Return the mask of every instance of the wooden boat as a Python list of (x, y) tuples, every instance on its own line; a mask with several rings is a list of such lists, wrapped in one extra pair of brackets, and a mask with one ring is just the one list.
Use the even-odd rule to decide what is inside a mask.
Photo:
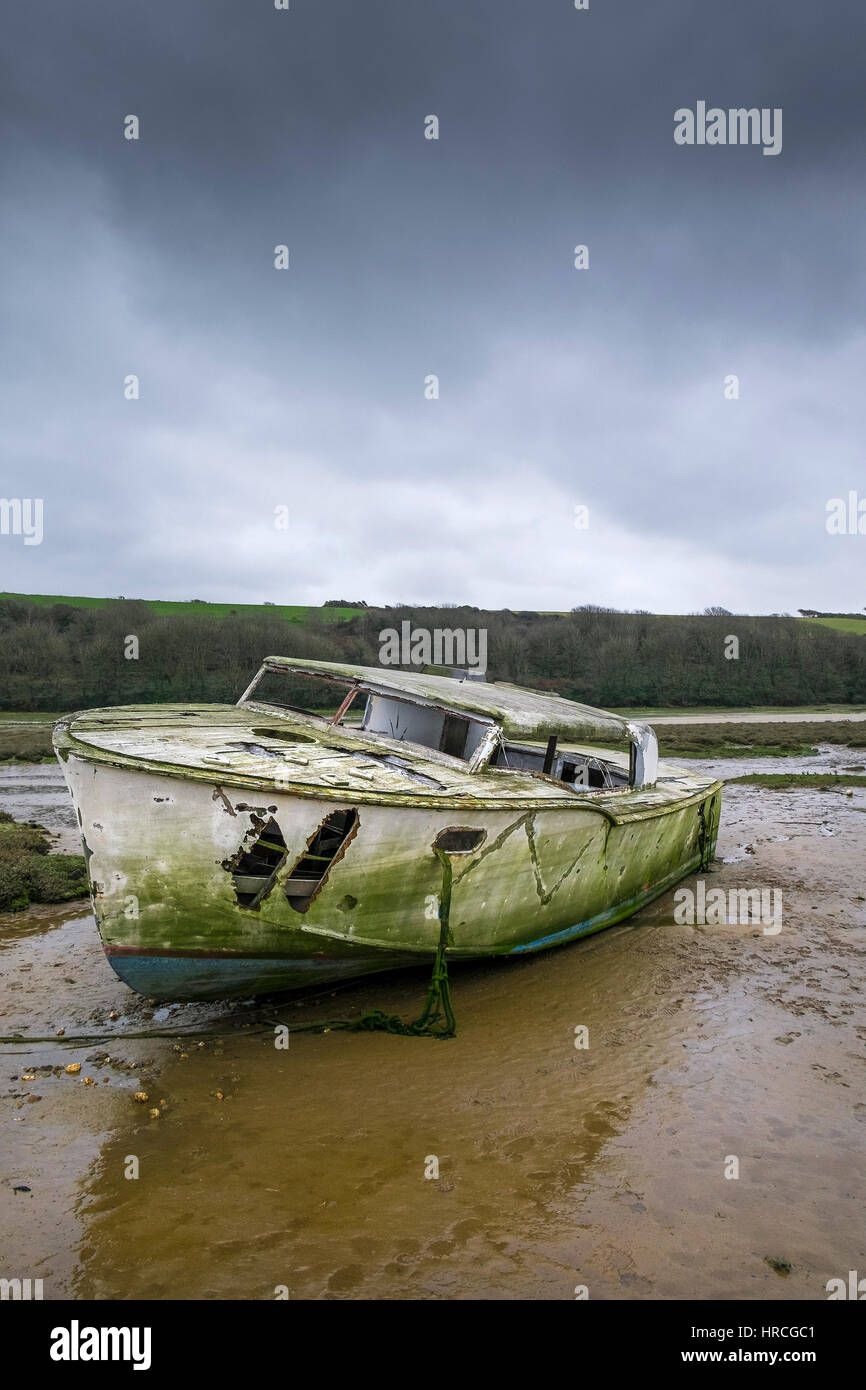
[(715, 779), (658, 763), (655, 735), (647, 725), (547, 694), (482, 681), (269, 656), (237, 705), (146, 705), (84, 711), (60, 720), (53, 739), (80, 822), (97, 920), (108, 960), (123, 981), (149, 998), (186, 1000), (282, 991), (433, 960), (441, 946), (449, 961), (528, 953), (572, 941), (625, 918), (713, 857), (722, 787)]

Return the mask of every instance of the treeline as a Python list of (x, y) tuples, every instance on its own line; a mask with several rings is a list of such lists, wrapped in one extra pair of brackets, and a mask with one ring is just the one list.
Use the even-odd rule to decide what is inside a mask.
[(20, 600), (0, 600), (0, 709), (68, 711), (102, 705), (185, 701), (234, 702), (248, 685), (264, 654), (276, 653), (328, 660), (339, 659), (329, 623), (321, 622), (321, 632), (298, 627), (277, 615), (213, 617), (203, 613), (160, 614), (141, 601), (116, 600), (102, 608), (78, 608), (63, 604), (43, 607)]
[(488, 677), (557, 693), (602, 707), (781, 705), (866, 702), (866, 639), (798, 619), (719, 616), (669, 616), (584, 609), (561, 615), (482, 610), (466, 607), (369, 609), (344, 624), (313, 617), (302, 627), (277, 616), (158, 614), (143, 602), (118, 600), (96, 610), (60, 604), (45, 608), (19, 599), (0, 603), (0, 709), (64, 711), (101, 705), (183, 701), (234, 702), (247, 686), (263, 656), (270, 654), (379, 665), (379, 632), (408, 620), (414, 629), (487, 629)]
[(797, 610), (800, 615), (806, 617), (835, 618), (858, 619), (863, 620), (863, 612), (857, 613), (845, 613), (823, 612), (819, 610), (805, 609), (801, 608)]

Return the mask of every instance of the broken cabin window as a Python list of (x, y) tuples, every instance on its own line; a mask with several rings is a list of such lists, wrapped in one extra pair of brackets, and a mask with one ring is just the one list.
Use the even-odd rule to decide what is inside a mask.
[[(333, 680), (323, 677), (298, 674), (289, 668), (281, 671), (266, 669), (247, 698), (258, 703), (263, 703), (296, 713), (306, 714), (332, 721), (357, 688), (356, 682)], [(348, 704), (344, 712), (348, 712)]]
[(444, 717), (439, 749), (448, 755), (459, 758), (464, 758), (469, 728), (468, 719), (448, 713)]
[(471, 759), (492, 722), (407, 698), (363, 690), (359, 682), (316, 675), (300, 675), (292, 668), (266, 668), (241, 700), (241, 704), (264, 705), (327, 720), (332, 723), (444, 753), (463, 761)]
[(628, 771), (602, 755), (554, 746), (551, 753), (551, 741), (546, 745), (522, 744), (502, 742), (491, 760), (491, 766), (535, 773), (544, 773), (570, 786), (594, 789), (628, 787), (630, 778)]
[(378, 733), (390, 738), (441, 752), (464, 761), (470, 759), (490, 726), (490, 721), (454, 713), (432, 705), (425, 705), (379, 693), (369, 693), (361, 726), (361, 732)]

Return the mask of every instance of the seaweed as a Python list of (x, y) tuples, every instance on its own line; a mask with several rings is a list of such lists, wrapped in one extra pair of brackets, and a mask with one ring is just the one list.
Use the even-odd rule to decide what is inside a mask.
[(52, 853), (45, 828), (33, 822), (16, 822), (8, 812), (0, 811), (0, 911), (21, 911), (32, 903), (49, 903), (69, 901), (87, 894), (88, 886), (84, 856)]

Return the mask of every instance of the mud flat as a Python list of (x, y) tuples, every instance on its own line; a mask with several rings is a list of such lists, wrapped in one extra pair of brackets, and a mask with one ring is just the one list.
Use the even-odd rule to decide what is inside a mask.
[[(0, 1097), (2, 1276), (43, 1278), (45, 1297), (270, 1298), (284, 1285), (293, 1299), (572, 1299), (579, 1284), (594, 1298), (825, 1299), (827, 1280), (866, 1268), (863, 1197), (866, 892), (866, 789), (781, 793), (736, 784), (727, 788), (716, 863), (706, 887), (778, 889), (784, 911), (778, 934), (754, 924), (679, 925), (672, 892), (623, 925), (550, 953), (453, 970), (459, 1036), (451, 1042), (342, 1032), (293, 1034), (287, 1051), (274, 1046), (274, 1023), (321, 1020), (376, 1007), (414, 1017), (426, 990), (426, 971), (379, 978), (312, 1001), (154, 1007), (121, 986), (104, 960), (87, 902), (0, 917)], [(0, 770), (0, 806), (76, 839), (58, 769), (7, 766)], [(807, 759), (718, 759), (706, 765), (726, 777), (757, 771), (829, 771), (859, 759), (835, 746)], [(574, 1047), (579, 1026), (588, 1028), (588, 1049)]]
[(723, 711), (690, 714), (652, 715), (643, 716), (653, 725), (695, 725), (728, 723), (790, 723), (863, 722), (866, 718), (866, 711), (860, 710), (813, 712), (776, 710), (765, 712), (754, 712)]

